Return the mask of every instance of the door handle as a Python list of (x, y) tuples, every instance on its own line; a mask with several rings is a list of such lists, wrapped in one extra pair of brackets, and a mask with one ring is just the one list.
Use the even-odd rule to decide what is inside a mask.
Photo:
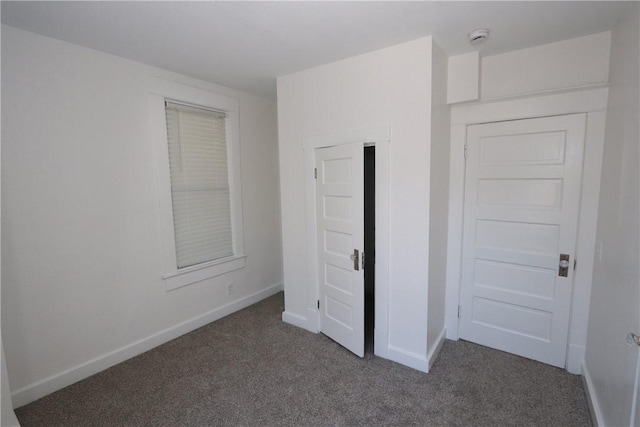
[(570, 256), (567, 254), (560, 254), (559, 267), (558, 275), (562, 277), (567, 277), (568, 275), (568, 269), (570, 264), (569, 262)]
[(353, 261), (354, 265), (354, 270), (358, 271), (359, 269), (359, 251), (356, 249), (355, 248), (353, 254), (350, 255), (350, 259)]

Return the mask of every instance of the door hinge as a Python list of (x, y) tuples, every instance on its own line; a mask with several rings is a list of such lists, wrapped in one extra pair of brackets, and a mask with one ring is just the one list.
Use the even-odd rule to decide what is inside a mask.
[(575, 272), (577, 265), (577, 259), (574, 258), (574, 264), (573, 269)]
[(314, 179), (317, 179), (317, 168), (314, 168)]
[(466, 143), (464, 146), (464, 159), (468, 158), (467, 157), (467, 150), (468, 148)]
[(458, 318), (462, 317), (461, 316), (461, 307), (459, 304), (458, 309)]
[(317, 304), (317, 308), (320, 309), (320, 302), (318, 299)]

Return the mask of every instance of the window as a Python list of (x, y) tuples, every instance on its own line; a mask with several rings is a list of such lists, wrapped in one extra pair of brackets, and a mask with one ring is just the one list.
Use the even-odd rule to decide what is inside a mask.
[(226, 142), (226, 114), (219, 112), (184, 105), (173, 102), (165, 102), (173, 216), (177, 264), (178, 269), (188, 267), (223, 258), (233, 255)]
[(200, 89), (154, 78), (151, 94), (153, 135), (155, 141), (158, 170), (164, 263), (164, 277), (167, 291), (244, 267), (240, 186), (237, 100)]

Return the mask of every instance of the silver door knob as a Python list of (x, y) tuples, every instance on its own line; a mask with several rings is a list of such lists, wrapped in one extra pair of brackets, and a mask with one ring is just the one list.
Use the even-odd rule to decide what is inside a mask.
[(562, 268), (568, 268), (569, 266), (569, 261), (567, 260), (562, 260), (559, 262), (559, 266)]

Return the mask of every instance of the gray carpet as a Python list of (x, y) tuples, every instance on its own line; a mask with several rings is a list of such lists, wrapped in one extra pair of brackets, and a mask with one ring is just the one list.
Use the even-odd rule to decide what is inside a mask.
[(317, 335), (282, 323), (283, 297), (281, 293), (253, 306), (206, 326), (19, 409), (16, 414), (23, 426), (294, 426), (378, 425), (463, 426), (591, 426), (590, 417), (580, 377), (549, 366), (466, 342), (446, 342), (439, 358), (429, 374), (424, 374), (372, 355), (359, 359), (323, 335)]

